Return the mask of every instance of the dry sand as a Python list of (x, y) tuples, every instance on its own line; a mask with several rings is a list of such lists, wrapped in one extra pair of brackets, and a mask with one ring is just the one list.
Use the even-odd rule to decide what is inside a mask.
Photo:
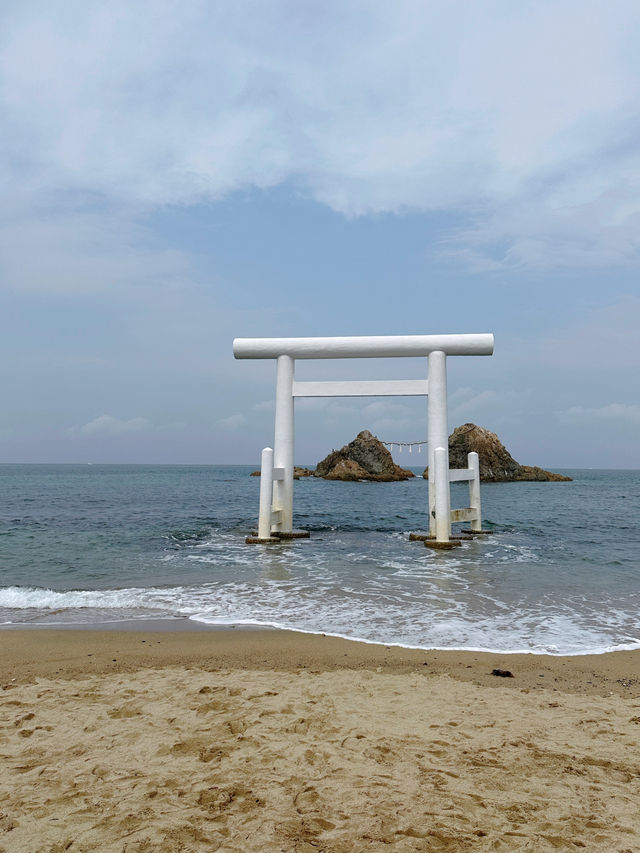
[[(4, 853), (78, 851), (321, 851), (455, 851), (640, 850), (640, 652), (575, 658), (410, 651), (347, 642), (331, 638), (270, 631), (181, 632), (1, 631), (0, 636), (0, 850)], [(493, 668), (510, 669), (513, 679), (490, 675)]]

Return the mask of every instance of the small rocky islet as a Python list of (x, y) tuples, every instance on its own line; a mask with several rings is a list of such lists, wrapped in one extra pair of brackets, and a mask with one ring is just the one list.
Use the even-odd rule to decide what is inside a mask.
[[(391, 454), (380, 440), (367, 430), (363, 430), (348, 444), (338, 450), (334, 450), (313, 469), (295, 466), (294, 471), (294, 479), (311, 476), (329, 480), (390, 482), (405, 480), (415, 477), (414, 472), (395, 464)], [(254, 471), (251, 476), (260, 476), (260, 471)]]
[[(456, 428), (449, 437), (449, 464), (452, 469), (467, 468), (467, 455), (471, 452), (477, 452), (479, 457), (480, 473), (480, 480), (484, 482), (500, 482), (533, 481), (545, 482), (560, 481), (572, 481), (571, 477), (545, 470), (537, 466), (523, 465), (516, 461), (502, 443), (496, 434), (482, 427), (469, 422)], [(428, 467), (422, 475), (428, 479)]]
[[(293, 478), (316, 477), (328, 480), (390, 482), (406, 480), (416, 477), (413, 471), (403, 468), (395, 463), (390, 452), (381, 441), (368, 430), (363, 430), (348, 444), (338, 450), (334, 450), (313, 469), (295, 466)], [(456, 428), (449, 438), (449, 460), (451, 468), (467, 468), (467, 453), (475, 451), (479, 456), (481, 481), (490, 482), (539, 481), (571, 481), (570, 477), (547, 471), (537, 466), (522, 465), (514, 460), (495, 433), (472, 423), (468, 423)], [(421, 475), (428, 480), (428, 467)], [(261, 471), (254, 471), (251, 476), (259, 476)]]
[(340, 449), (333, 451), (317, 465), (313, 475), (324, 479), (350, 481), (365, 480), (381, 482), (388, 482), (406, 480), (416, 476), (413, 472), (394, 463), (391, 453), (377, 437), (367, 430), (362, 430), (354, 440)]

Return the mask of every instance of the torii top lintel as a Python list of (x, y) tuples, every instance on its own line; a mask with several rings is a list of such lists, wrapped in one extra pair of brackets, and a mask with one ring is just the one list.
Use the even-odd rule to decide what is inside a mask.
[(493, 334), (475, 334), (364, 336), (328, 337), (266, 338), (236, 338), (233, 343), (233, 351), (235, 359), (268, 359), (286, 355), (296, 359), (381, 358), (388, 357), (415, 357), (428, 356), (431, 352), (441, 351), (448, 355), (492, 355), (494, 346)]

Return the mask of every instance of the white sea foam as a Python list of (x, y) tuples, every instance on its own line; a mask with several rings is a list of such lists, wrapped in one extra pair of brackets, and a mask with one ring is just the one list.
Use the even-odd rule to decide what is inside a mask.
[(521, 608), (512, 608), (489, 601), (490, 606), (484, 615), (455, 597), (440, 599), (437, 586), (417, 600), (406, 590), (394, 592), (375, 582), (368, 590), (346, 585), (322, 596), (297, 584), (274, 581), (258, 586), (249, 583), (207, 584), (191, 587), (182, 586), (162, 589), (78, 590), (63, 592), (43, 589), (12, 587), (0, 589), (0, 608), (13, 616), (8, 621), (21, 621), (20, 612), (29, 612), (29, 622), (39, 611), (47, 621), (61, 613), (67, 621), (71, 618), (90, 621), (91, 615), (111, 613), (124, 620), (143, 613), (149, 615), (186, 616), (202, 623), (260, 625), (409, 648), (466, 649), (489, 651), (564, 654), (598, 653), (615, 649), (640, 647), (640, 638), (621, 631), (624, 613), (606, 630), (586, 624), (574, 613), (549, 613), (542, 617)]
[(13, 610), (29, 609), (52, 610), (88, 608), (111, 609), (119, 609), (149, 607), (155, 599), (159, 604), (163, 597), (166, 604), (171, 606), (173, 599), (170, 590), (127, 589), (117, 590), (80, 590), (60, 592), (48, 589), (14, 587), (0, 588), (0, 607)]

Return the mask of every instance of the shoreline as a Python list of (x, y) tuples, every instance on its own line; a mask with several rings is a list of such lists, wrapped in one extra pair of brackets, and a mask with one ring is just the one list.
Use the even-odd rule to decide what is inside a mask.
[(315, 637), (328, 637), (336, 640), (367, 646), (381, 646), (402, 651), (425, 653), (453, 653), (490, 655), (504, 657), (529, 656), (554, 659), (595, 658), (605, 655), (640, 651), (640, 645), (625, 644), (596, 650), (561, 652), (553, 652), (528, 649), (509, 649), (505, 650), (480, 647), (435, 647), (407, 645), (399, 643), (378, 641), (328, 632), (290, 628), (276, 624), (235, 621), (216, 623), (205, 622), (182, 616), (149, 617), (107, 620), (98, 622), (76, 622), (60, 623), (31, 621), (19, 623), (0, 623), (0, 635), (5, 631), (52, 631), (103, 632), (157, 632), (166, 633), (266, 631)]
[(131, 631), (156, 632), (227, 631), (232, 631), (238, 629), (250, 631), (255, 630), (281, 630), (267, 626), (252, 625), (241, 623), (210, 624), (193, 620), (188, 617), (167, 617), (163, 618), (148, 618), (106, 621), (97, 623), (90, 623), (72, 622), (64, 624), (29, 622), (0, 624), (0, 631), (25, 630), (34, 630), (39, 631), (48, 630), (77, 631), (82, 632), (89, 631), (126, 632)]
[[(505, 653), (480, 651), (411, 649), (278, 629), (241, 626), (213, 626), (184, 619), (131, 622), (124, 629), (121, 623), (112, 623), (111, 627), (59, 628), (28, 626), (17, 628), (4, 626), (1, 631), (0, 685), (32, 682), (39, 678), (53, 677), (71, 679), (99, 674), (130, 673), (149, 668), (181, 667), (209, 669), (271, 670), (285, 672), (313, 669), (328, 673), (343, 670), (372, 670), (389, 674), (419, 673), (430, 676), (447, 676), (456, 680), (484, 686), (534, 691), (546, 690), (592, 696), (620, 696), (630, 699), (640, 698), (640, 649), (616, 651), (597, 654), (562, 656), (526, 653)], [(513, 677), (500, 677), (492, 674), (493, 670), (510, 671)]]

